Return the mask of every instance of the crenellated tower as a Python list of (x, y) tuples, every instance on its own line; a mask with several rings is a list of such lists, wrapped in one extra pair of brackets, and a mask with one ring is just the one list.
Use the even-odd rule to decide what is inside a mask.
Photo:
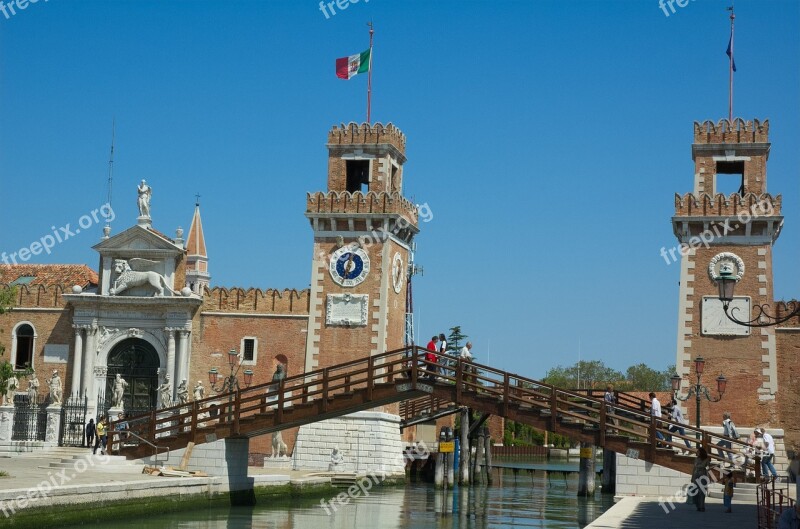
[(406, 139), (402, 132), (392, 125), (351, 123), (332, 128), (328, 134), (328, 191), (307, 194), (306, 214), (314, 233), (309, 324), (306, 345), (306, 371), (403, 347), (408, 257), (413, 238), (419, 232), (417, 207), (403, 196), (403, 169)]
[[(774, 401), (778, 386), (775, 337), (773, 328), (753, 329), (733, 323), (724, 315), (714, 279), (721, 265), (727, 263), (741, 276), (732, 305), (741, 319), (750, 319), (751, 307), (773, 302), (772, 250), (783, 224), (780, 195), (773, 197), (767, 193), (767, 164), (770, 150), (768, 121), (727, 121), (695, 123), (692, 152), (695, 168), (693, 193), (675, 196), (675, 214), (672, 219), (674, 233), (680, 246), (662, 254), (667, 261), (680, 259), (681, 265), (676, 366), (679, 375), (694, 382), (693, 359), (700, 355), (707, 361), (703, 381), (710, 388), (715, 387), (714, 378), (723, 373), (728, 380), (727, 391), (722, 401), (716, 404), (703, 401), (701, 416), (703, 424), (719, 424), (724, 410), (733, 411), (736, 424), (749, 425), (765, 424), (774, 418)], [(727, 195), (720, 192), (725, 186), (736, 191)], [(694, 405), (688, 407), (694, 424)]]

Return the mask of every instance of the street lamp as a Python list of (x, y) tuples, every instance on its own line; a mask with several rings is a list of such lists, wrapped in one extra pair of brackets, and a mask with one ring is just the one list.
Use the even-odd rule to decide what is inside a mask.
[(729, 306), (734, 298), (734, 288), (740, 277), (735, 276), (730, 266), (721, 266), (719, 273), (714, 279), (717, 283), (719, 291), (719, 299), (723, 304), (723, 309), (728, 319), (740, 325), (750, 327), (768, 327), (780, 324), (800, 315), (800, 302), (796, 301), (790, 301), (786, 305), (789, 314), (784, 314), (783, 316), (773, 315), (768, 312), (769, 304), (756, 305), (756, 316), (749, 320), (740, 320), (736, 318), (734, 314), (738, 309), (738, 307), (732, 307), (729, 314)]
[[(239, 380), (237, 376), (241, 367), (239, 355), (233, 348), (228, 353), (228, 362), (230, 369), (230, 375), (220, 381), (220, 374), (216, 367), (212, 367), (208, 373), (209, 381), (211, 388), (217, 393), (229, 393), (229, 404), (232, 402), (232, 395), (234, 391), (240, 390)], [(252, 384), (253, 371), (249, 369), (245, 369), (243, 373), (243, 380), (246, 388)], [(229, 405), (229, 422), (231, 418), (231, 406)], [(217, 387), (217, 382), (221, 382), (221, 386)]]
[(721, 373), (716, 379), (719, 397), (715, 398), (712, 397), (708, 388), (700, 383), (702, 374), (704, 370), (705, 362), (704, 357), (698, 356), (695, 360), (695, 368), (697, 381), (694, 385), (690, 385), (686, 397), (680, 397), (678, 393), (680, 389), (682, 378), (676, 373), (671, 378), (671, 382), (674, 398), (681, 401), (686, 401), (694, 395), (696, 399), (696, 427), (700, 429), (700, 409), (701, 397), (705, 397), (709, 402), (719, 402), (722, 398), (726, 389), (727, 380)]

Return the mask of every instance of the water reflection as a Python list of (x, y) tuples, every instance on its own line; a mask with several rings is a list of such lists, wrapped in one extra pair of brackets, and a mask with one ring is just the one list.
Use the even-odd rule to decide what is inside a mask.
[(598, 494), (593, 498), (577, 498), (577, 481), (572, 477), (550, 481), (541, 471), (534, 474), (520, 473), (515, 480), (509, 471), (503, 473), (497, 471), (493, 487), (458, 488), (449, 491), (435, 490), (431, 485), (419, 484), (405, 487), (374, 489), (366, 496), (355, 498), (347, 505), (336, 505), (336, 513), (329, 507), (330, 515), (321, 507), (320, 498), (262, 500), (255, 508), (216, 508), (153, 516), (143, 525), (141, 519), (126, 521), (114, 519), (115, 529), (141, 528), (166, 529), (190, 528), (211, 529), (237, 529), (252, 528), (287, 529), (297, 528), (308, 529), (396, 528), (401, 529), (476, 529), (525, 527), (574, 528), (588, 525), (613, 503), (612, 498)]

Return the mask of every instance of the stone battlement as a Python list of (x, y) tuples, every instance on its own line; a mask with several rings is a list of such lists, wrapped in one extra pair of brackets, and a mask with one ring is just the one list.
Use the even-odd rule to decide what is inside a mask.
[[(65, 288), (60, 285), (35, 285), (31, 286), (25, 285), (17, 285), (17, 294), (15, 302), (15, 307), (19, 309), (30, 308), (65, 308), (66, 302), (62, 297), (65, 293), (70, 295), (70, 291), (65, 292)], [(9, 288), (9, 285), (4, 284), (0, 284), (0, 289)]]
[(754, 217), (759, 216), (776, 216), (781, 214), (782, 195), (778, 195), (774, 197), (766, 193), (758, 195), (754, 193), (748, 193), (743, 196), (735, 193), (728, 196), (721, 194), (714, 195), (704, 194), (698, 196), (692, 193), (682, 195), (675, 193), (675, 216), (714, 216), (729, 217), (747, 213)]
[(397, 148), (400, 152), (405, 153), (406, 136), (390, 122), (385, 126), (379, 122), (372, 125), (366, 123), (358, 124), (353, 121), (346, 125), (342, 123), (338, 127), (334, 126), (328, 133), (328, 146), (343, 145), (376, 144), (390, 144)]
[(308, 193), (306, 214), (323, 213), (353, 213), (380, 214), (395, 213), (403, 216), (416, 226), (418, 219), (417, 207), (399, 193), (371, 192), (364, 194), (358, 191), (352, 193), (344, 191), (321, 192)]
[(752, 121), (746, 121), (740, 118), (735, 118), (732, 122), (727, 119), (719, 120), (716, 124), (710, 120), (699, 122), (694, 122), (694, 144), (747, 143), (768, 143), (769, 120), (764, 120), (762, 124), (757, 118)]
[(307, 315), (309, 308), (309, 290), (283, 289), (285, 290), (251, 288), (245, 289), (237, 287), (228, 288), (222, 287), (206, 288), (203, 298), (202, 312), (246, 312), (251, 313)]

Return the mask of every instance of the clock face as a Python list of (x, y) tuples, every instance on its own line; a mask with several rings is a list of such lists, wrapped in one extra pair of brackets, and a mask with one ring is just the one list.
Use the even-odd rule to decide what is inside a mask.
[(392, 265), (392, 277), (393, 287), (396, 293), (400, 293), (401, 292), (404, 280), (404, 269), (402, 257), (398, 251), (394, 255)]
[(363, 282), (366, 278), (370, 269), (370, 261), (368, 255), (360, 248), (355, 248), (348, 246), (344, 246), (332, 254), (329, 265), (329, 269), (331, 276), (336, 283), (342, 286), (349, 287), (355, 286)]

